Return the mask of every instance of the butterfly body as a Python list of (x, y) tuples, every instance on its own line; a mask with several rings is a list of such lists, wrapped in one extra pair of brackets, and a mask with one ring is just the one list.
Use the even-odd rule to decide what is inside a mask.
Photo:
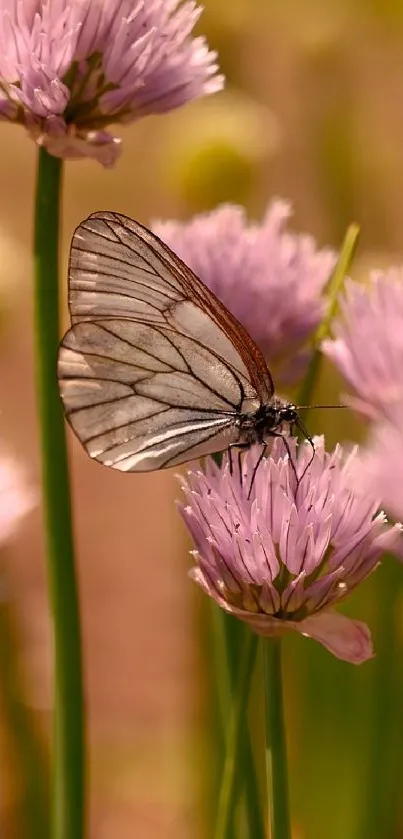
[(274, 394), (274, 386), (264, 358), (248, 333), (215, 296), (170, 249), (146, 228), (131, 219), (113, 212), (99, 212), (84, 220), (73, 236), (69, 267), (69, 303), (72, 325), (60, 344), (58, 367), (59, 387), (67, 419), (88, 454), (105, 465), (124, 471), (147, 471), (174, 465), (235, 446), (248, 447), (256, 443), (265, 446), (267, 437), (282, 433), (283, 428), (298, 421), (297, 408)]
[(269, 403), (261, 404), (255, 412), (250, 414), (249, 413), (241, 414), (239, 420), (239, 441), (242, 445), (246, 444), (249, 446), (256, 444), (265, 445), (268, 437), (280, 434), (287, 427), (298, 421), (298, 412), (295, 406), (277, 396), (273, 396)]

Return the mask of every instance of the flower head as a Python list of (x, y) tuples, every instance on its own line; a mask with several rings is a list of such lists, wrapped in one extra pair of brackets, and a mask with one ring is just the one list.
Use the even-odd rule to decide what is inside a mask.
[(25, 487), (22, 473), (18, 466), (9, 458), (3, 457), (0, 460), (0, 544), (4, 543), (12, 537), (21, 518), (32, 509), (35, 503), (34, 494)]
[(403, 459), (401, 455), (403, 448), (403, 400), (390, 407), (389, 416), (373, 425), (368, 443), (361, 452), (357, 462), (357, 467), (355, 471), (356, 485), (359, 490), (380, 498), (387, 511), (401, 521), (403, 517)]
[(285, 201), (275, 200), (268, 208), (261, 224), (248, 224), (243, 209), (237, 206), (224, 205), (210, 213), (196, 217), (186, 225), (176, 222), (158, 222), (153, 225), (154, 230), (185, 262), (217, 296), (245, 327), (263, 352), (276, 380), (289, 381), (302, 375), (308, 355), (300, 349), (320, 322), (323, 310), (321, 294), (335, 263), (335, 254), (329, 250), (317, 250), (313, 239), (305, 235), (296, 235), (286, 231), (285, 226), (291, 212), (290, 207)]
[(216, 58), (202, 37), (192, 39), (190, 34), (201, 12), (193, 0), (93, 0), (0, 0), (0, 34), (2, 46), (0, 57), (0, 118), (18, 122), (26, 126), (34, 139), (52, 154), (61, 157), (94, 157), (105, 165), (111, 165), (116, 158), (120, 140), (104, 130), (108, 124), (130, 122), (144, 115), (168, 111), (204, 94), (213, 93), (222, 87), (224, 77), (217, 75)]
[(260, 463), (250, 492), (251, 478), (259, 452), (251, 450), (244, 455), (242, 486), (238, 477), (230, 473), (228, 459), (219, 467), (210, 459), (204, 472), (190, 472), (183, 486), (186, 502), (180, 509), (195, 543), (193, 554), (196, 564), (189, 574), (222, 608), (248, 623), (259, 635), (272, 636), (291, 629), (317, 640), (339, 658), (359, 664), (372, 655), (370, 633), (366, 626), (334, 611), (332, 607), (346, 597), (378, 564), (382, 551), (397, 545), (400, 539), (400, 528), (387, 526), (384, 514), (377, 512), (378, 502), (356, 493), (351, 487), (350, 472), (356, 458), (356, 449), (346, 458), (338, 445), (332, 454), (325, 452), (323, 438), (316, 438), (314, 455), (309, 442), (300, 446), (297, 453), (295, 440), (289, 439), (291, 462), (280, 438), (274, 441), (270, 457)]
[(368, 417), (375, 418), (389, 413), (394, 404), (403, 399), (403, 269), (394, 268), (386, 272), (372, 272), (369, 288), (350, 280), (346, 281), (346, 290), (340, 301), (341, 317), (337, 319), (333, 327), (335, 339), (325, 340), (322, 345), (323, 352), (334, 362), (350, 386), (354, 394), (350, 403)]

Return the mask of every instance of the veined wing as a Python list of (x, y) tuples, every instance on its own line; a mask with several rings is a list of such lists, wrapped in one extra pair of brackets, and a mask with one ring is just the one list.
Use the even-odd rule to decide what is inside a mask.
[[(90, 456), (109, 466), (125, 471), (146, 471), (173, 465), (223, 449), (238, 439), (237, 421), (246, 398), (250, 408), (251, 386), (245, 394), (243, 378), (211, 349), (188, 335), (163, 324), (145, 323), (121, 319), (105, 318), (95, 321), (78, 321), (64, 337), (60, 347), (58, 368), (59, 384), (67, 419)], [(255, 408), (260, 404), (255, 392)]]
[(100, 212), (92, 215), (76, 229), (72, 243), (69, 268), (69, 303), (72, 323), (109, 318), (118, 318), (163, 326), (201, 341), (205, 347), (210, 347), (241, 378), (245, 392), (250, 388), (250, 399), (258, 395), (260, 403), (266, 403), (274, 393), (273, 383), (263, 357), (245, 329), (228, 311), (216, 297), (166, 245), (146, 228), (131, 219), (113, 212)]

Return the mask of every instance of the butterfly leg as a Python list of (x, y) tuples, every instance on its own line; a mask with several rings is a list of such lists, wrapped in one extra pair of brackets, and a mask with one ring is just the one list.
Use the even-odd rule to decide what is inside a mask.
[(233, 472), (233, 468), (232, 453), (233, 444), (230, 444), (228, 447), (228, 454), (229, 462), (230, 474), (232, 477)]
[(238, 471), (240, 483), (241, 487), (243, 482), (242, 463), (242, 454), (245, 449), (245, 446), (241, 447), (238, 447), (237, 461), (238, 463)]
[[(268, 443), (264, 440), (262, 443), (262, 448), (253, 470), (251, 481), (248, 494), (248, 500), (250, 497), (251, 493), (255, 479), (256, 474), (259, 467), (262, 461), (266, 451)], [(277, 435), (270, 435), (273, 436), (279, 436)]]
[[(282, 437), (284, 445), (286, 449), (289, 458), (290, 464), (294, 474), (296, 481), (296, 487), (295, 496), (297, 495), (300, 484), (302, 480), (310, 466), (313, 460), (315, 453), (315, 449), (313, 441), (311, 437), (306, 433), (306, 439), (312, 447), (312, 456), (304, 470), (301, 476), (302, 477), (298, 477), (296, 466), (292, 457), (288, 441), (286, 436), (282, 434), (276, 434), (274, 433), (270, 436)], [(304, 428), (303, 431), (304, 434)]]
[(315, 455), (315, 446), (313, 440), (306, 431), (305, 427), (300, 425), (298, 426), (304, 435), (306, 441), (310, 444), (312, 451), (312, 455), (305, 468), (301, 476), (297, 481), (297, 488), (296, 492), (298, 492), (299, 486), (308, 470), (312, 463)]
[(229, 444), (228, 449), (230, 469), (230, 473), (232, 476), (233, 472), (232, 449), (237, 447), (238, 451), (237, 460), (238, 464), (239, 480), (242, 487), (242, 468), (241, 458), (242, 452), (250, 447), (250, 443), (244, 442), (246, 443), (233, 443)]
[(297, 489), (299, 482), (296, 467), (296, 466), (292, 458), (291, 453), (290, 447), (286, 436), (282, 434), (278, 434), (280, 435), (273, 435), (282, 437), (285, 448), (287, 452), (290, 464), (295, 476), (297, 484)]
[[(284, 434), (275, 432), (268, 432), (268, 436), (275, 438), (280, 438), (282, 439), (289, 458), (290, 464), (295, 476), (298, 489), (299, 482), (295, 464), (292, 458), (290, 449), (287, 438)], [(248, 494), (248, 499), (250, 497), (254, 482), (257, 471), (265, 455), (268, 444), (268, 440), (261, 440), (262, 448), (261, 453), (254, 467), (250, 486)]]

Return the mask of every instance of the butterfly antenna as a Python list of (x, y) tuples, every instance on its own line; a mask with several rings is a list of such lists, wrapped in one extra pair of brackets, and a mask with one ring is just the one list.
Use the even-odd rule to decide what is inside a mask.
[(248, 493), (248, 501), (250, 498), (251, 494), (256, 475), (258, 467), (259, 467), (264, 457), (267, 448), (267, 444), (268, 443), (264, 442), (259, 456), (255, 464), (253, 469), (251, 481)]
[(296, 406), (298, 410), (323, 409), (343, 409), (348, 408), (351, 406), (344, 404), (329, 404), (327, 405), (300, 405)]

